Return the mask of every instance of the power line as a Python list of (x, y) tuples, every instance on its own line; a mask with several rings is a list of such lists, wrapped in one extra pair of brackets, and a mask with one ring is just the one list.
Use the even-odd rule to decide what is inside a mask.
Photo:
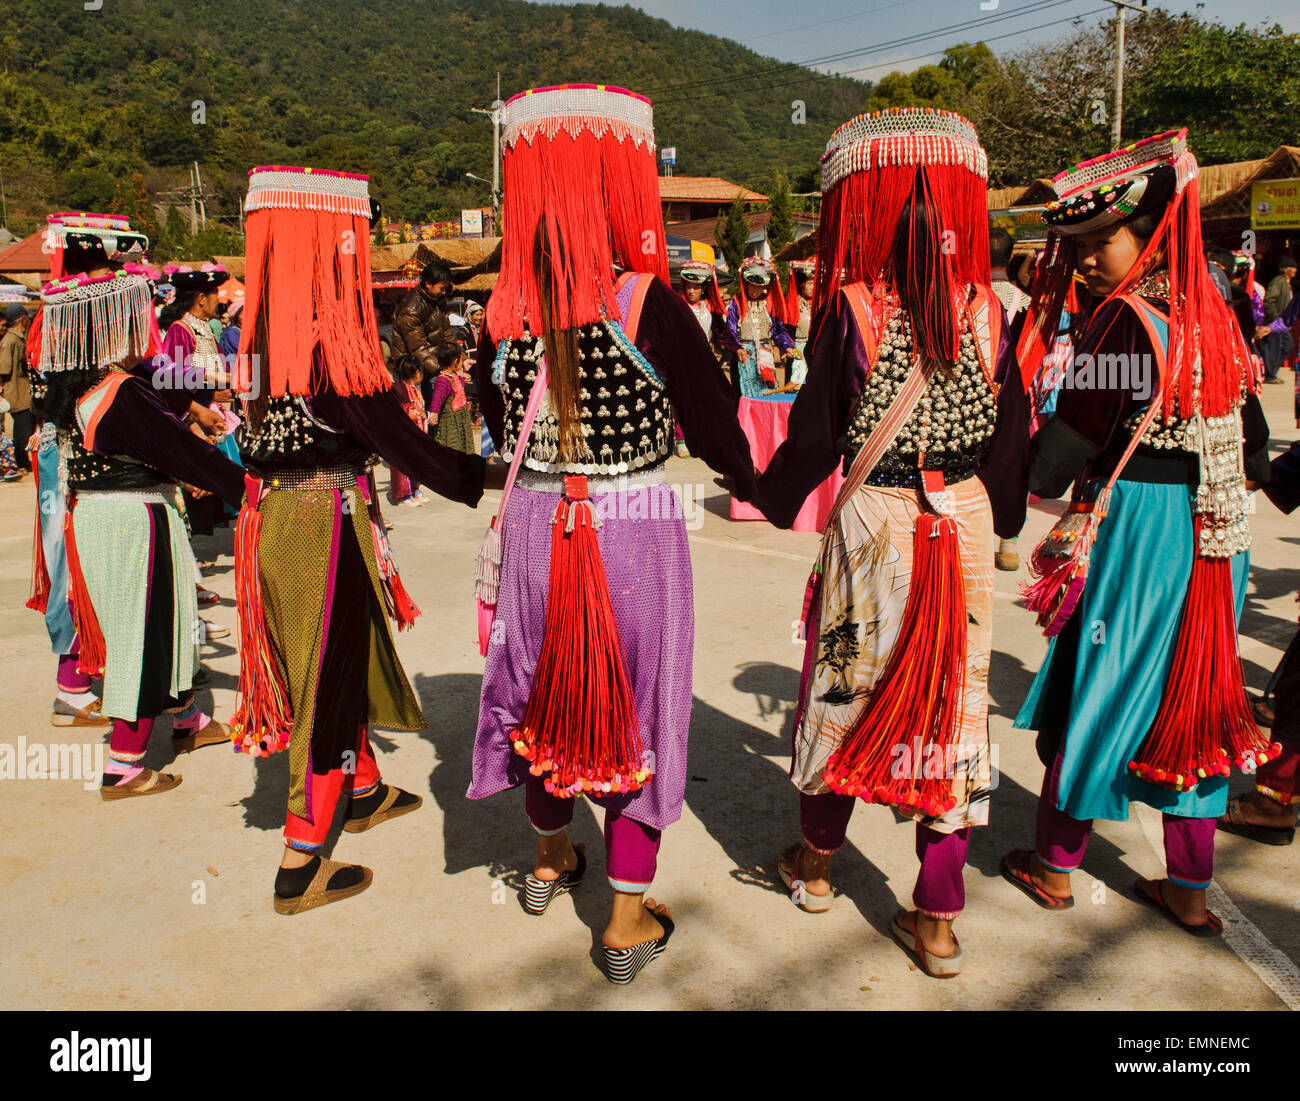
[[(1096, 8), (1088, 11), (994, 36), (982, 37), (980, 42), (991, 42), (1013, 37), (1106, 12), (1107, 8)], [(886, 61), (846, 71), (838, 75), (848, 75), (933, 57), (942, 51), (937, 49), (920, 55)], [(802, 76), (739, 90), (745, 92), (763, 91), (807, 82), (819, 74), (807, 73)], [(711, 88), (677, 99), (656, 100), (656, 106), (661, 106), (692, 101), (700, 96), (725, 94), (732, 90), (724, 88)], [(937, 37), (946, 32), (936, 32), (929, 37)]]
[[(645, 94), (672, 93), (781, 75), (783, 71), (837, 62), (923, 41), (944, 35), (1040, 12), (1080, 0), (1036, 0), (1022, 8), (999, 15), (978, 18), (852, 50), (797, 62), (780, 63), (766, 72), (713, 78), (651, 88)], [(807, 74), (804, 79), (815, 74)]]
[(832, 19), (811, 23), (804, 23), (796, 27), (767, 32), (757, 35), (745, 40), (744, 44), (768, 38), (832, 24), (871, 15), (881, 11), (904, 6), (915, 6), (915, 0), (897, 0), (897, 2), (878, 6), (873, 8)]

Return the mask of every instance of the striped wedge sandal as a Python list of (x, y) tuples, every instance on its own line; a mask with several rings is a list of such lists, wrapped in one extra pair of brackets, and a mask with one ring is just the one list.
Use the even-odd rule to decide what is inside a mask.
[(523, 897), (523, 907), (529, 914), (540, 915), (544, 914), (553, 900), (560, 895), (573, 890), (580, 884), (585, 873), (587, 864), (585, 853), (585, 845), (577, 845), (575, 849), (577, 864), (575, 869), (562, 871), (557, 879), (548, 881), (539, 879), (531, 871), (525, 875), (525, 887)]
[(603, 946), (606, 975), (613, 984), (624, 985), (630, 983), (645, 966), (665, 952), (675, 927), (673, 921), (664, 914), (654, 913), (656, 920), (663, 926), (664, 932), (662, 938), (643, 942), (629, 948), (614, 948)]

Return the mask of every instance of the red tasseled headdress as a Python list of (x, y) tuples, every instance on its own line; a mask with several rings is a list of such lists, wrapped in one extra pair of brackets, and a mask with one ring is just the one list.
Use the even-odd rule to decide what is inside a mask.
[[(1017, 351), (1023, 372), (1040, 359), (1054, 332), (1060, 310), (1076, 269), (1076, 236), (1144, 213), (1144, 179), (1161, 170), (1173, 171), (1173, 197), (1166, 203), (1154, 233), (1123, 282), (1105, 301), (1129, 292), (1148, 275), (1157, 253), (1164, 254), (1170, 285), (1170, 321), (1167, 383), (1163, 397), (1165, 418), (1188, 418), (1198, 411), (1207, 417), (1221, 417), (1241, 402), (1243, 388), (1257, 389), (1251, 360), (1229, 308), (1215, 288), (1204, 257), (1200, 216), (1197, 161), (1187, 146), (1186, 128), (1152, 137), (1075, 166), (1053, 178), (1058, 200), (1047, 207), (1044, 216), (1053, 229), (1035, 280), (1032, 303)], [(1195, 393), (1194, 366), (1199, 358), (1202, 375), (1198, 397)]]
[(558, 281), (556, 329), (566, 329), (618, 315), (614, 265), (668, 279), (667, 256), (654, 156), (653, 115), (650, 100), (625, 89), (596, 84), (575, 84), (528, 90), (509, 99), (502, 111), (503, 222), (505, 227), (500, 276), (487, 306), (487, 326), (494, 340), (523, 337), (527, 323), (540, 332), (542, 309), (532, 251), (536, 228), (541, 224)]
[(805, 262), (792, 262), (789, 266), (790, 270), (784, 305), (785, 317), (789, 319), (791, 324), (797, 324), (800, 313), (800, 298), (798, 292), (798, 282), (804, 278), (811, 277), (815, 279), (816, 273), (815, 260)]
[(391, 377), (383, 364), (371, 289), (368, 177), (311, 168), (265, 166), (251, 169), (246, 204), (246, 293), (236, 378), (239, 390), (250, 390), (253, 354), (264, 355), (268, 396), (309, 395), (323, 383), (313, 363), (323, 363), (331, 387), (342, 396), (366, 395), (392, 387)]
[[(894, 238), (902, 213), (918, 187), (930, 229), (939, 246), (913, 256), (911, 262), (922, 267), (922, 285), (946, 287), (951, 300), (957, 302), (965, 285), (990, 283), (986, 198), (987, 158), (972, 124), (959, 114), (928, 108), (896, 108), (858, 116), (833, 132), (822, 159), (823, 204), (820, 221), (815, 308), (835, 298), (842, 284), (857, 282), (875, 285), (891, 270)], [(955, 357), (959, 334), (934, 334), (927, 347), (951, 347)], [(954, 310), (955, 323), (962, 314)]]

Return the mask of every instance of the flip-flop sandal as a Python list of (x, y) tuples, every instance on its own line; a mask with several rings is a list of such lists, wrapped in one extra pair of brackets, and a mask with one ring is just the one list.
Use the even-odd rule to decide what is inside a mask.
[(585, 844), (574, 847), (578, 862), (574, 870), (565, 870), (554, 880), (541, 880), (531, 872), (525, 874), (525, 887), (523, 899), (523, 907), (528, 913), (539, 916), (545, 913), (552, 901), (561, 894), (571, 891), (581, 883), (586, 870)]
[[(373, 873), (370, 868), (359, 865), (350, 865), (321, 857), (318, 869), (303, 894), (285, 899), (273, 892), (273, 904), (276, 913), (287, 915), (292, 915), (349, 898), (367, 889), (373, 881)], [(359, 867), (362, 873), (362, 881), (347, 887), (331, 889), (327, 886), (336, 872), (350, 867)]]
[[(778, 859), (777, 865), (779, 875), (784, 885), (791, 893), (791, 899), (797, 907), (807, 913), (814, 914), (826, 913), (831, 909), (834, 898), (834, 889), (827, 895), (817, 895), (803, 887), (797, 893), (794, 887), (795, 882), (803, 883), (799, 863), (803, 850), (803, 845), (796, 845), (785, 850)], [(786, 862), (787, 856), (792, 858), (791, 868), (787, 871)], [(808, 905), (809, 901), (815, 901), (818, 905)]]
[(1254, 841), (1273, 846), (1287, 846), (1293, 843), (1295, 836), (1295, 827), (1270, 827), (1246, 822), (1240, 812), (1240, 797), (1235, 797), (1229, 801), (1224, 815), (1220, 816), (1217, 821), (1218, 830), (1247, 838)]
[[(892, 920), (891, 929), (894, 937), (901, 947), (915, 955), (925, 973), (933, 978), (951, 978), (960, 974), (963, 962), (963, 953), (954, 932), (953, 939), (956, 950), (952, 956), (943, 957), (932, 954), (926, 949), (917, 929), (914, 912), (899, 911)], [(910, 919), (910, 924), (904, 924), (899, 918), (906, 917)]]
[(617, 949), (603, 946), (606, 976), (613, 984), (624, 985), (630, 983), (645, 966), (665, 952), (670, 938), (676, 927), (669, 917), (655, 913), (655, 918), (663, 926), (664, 934), (661, 938), (644, 942), (629, 948)]
[(344, 822), (343, 829), (348, 832), (355, 833), (365, 832), (384, 821), (410, 813), (420, 808), (423, 802), (422, 797), (414, 796), (415, 802), (397, 806), (396, 801), (404, 794), (414, 794), (389, 785), (382, 785), (387, 789), (379, 807), (367, 817), (356, 819), (349, 819)]
[[(1202, 924), (1189, 924), (1184, 922), (1168, 905), (1164, 899), (1162, 885), (1166, 880), (1151, 880), (1140, 878), (1135, 883), (1135, 890), (1139, 900), (1157, 910), (1172, 922), (1189, 934), (1198, 937), (1209, 937), (1221, 935), (1223, 928), (1222, 921), (1212, 912), (1207, 911), (1207, 922)], [(1153, 892), (1144, 891), (1144, 885), (1153, 888)]]
[(1028, 869), (1028, 864), (1031, 854), (1031, 850), (1014, 850), (1004, 856), (1001, 863), (1001, 871), (1004, 878), (1023, 892), (1041, 907), (1050, 910), (1062, 910), (1072, 908), (1075, 904), (1073, 896), (1061, 897), (1052, 895), (1039, 887), (1032, 881)]
[(101, 800), (110, 801), (134, 797), (159, 794), (173, 789), (181, 784), (182, 777), (149, 769), (145, 769), (139, 776), (124, 784), (100, 785)]
[(192, 733), (172, 737), (172, 746), (175, 756), (192, 752), (197, 749), (212, 745), (229, 743), (231, 739), (229, 729), (215, 719), (211, 719), (208, 723), (200, 729)]

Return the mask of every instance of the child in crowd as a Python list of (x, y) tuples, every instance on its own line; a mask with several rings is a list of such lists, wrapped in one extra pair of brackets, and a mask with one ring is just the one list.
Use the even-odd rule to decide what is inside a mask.
[[(408, 416), (422, 431), (426, 431), (426, 413), (420, 386), (422, 372), (418, 363), (413, 362), (397, 368), (398, 376), (395, 386), (400, 400)], [(389, 498), (391, 502), (404, 507), (418, 507), (430, 500), (419, 491), (417, 483), (389, 464), (390, 480)]]
[(468, 377), (465, 371), (465, 351), (458, 345), (438, 348), (437, 355), (440, 371), (434, 384), (428, 417), (429, 428), (434, 431), (436, 441), (448, 447), (470, 454), (478, 454), (478, 449), (474, 436), (472, 419), (465, 387)]

